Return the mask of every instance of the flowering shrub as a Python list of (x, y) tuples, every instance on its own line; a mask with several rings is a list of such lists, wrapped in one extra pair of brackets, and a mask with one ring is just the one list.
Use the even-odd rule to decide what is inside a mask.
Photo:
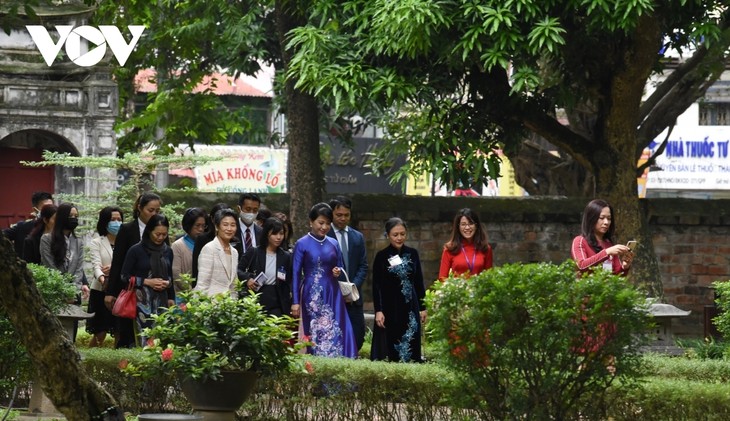
[(293, 333), (289, 327), (293, 321), (290, 317), (278, 317), (267, 315), (254, 294), (237, 299), (224, 295), (209, 297), (196, 291), (181, 293), (183, 303), (155, 317), (155, 325), (145, 331), (150, 339), (144, 349), (145, 357), (140, 364), (128, 363), (123, 370), (135, 376), (150, 377), (174, 373), (198, 379), (218, 379), (222, 371), (237, 370), (254, 370), (265, 374), (289, 368), (298, 345), (292, 347), (291, 340)]
[(639, 368), (638, 350), (642, 331), (648, 326), (648, 316), (642, 308), (645, 300), (626, 280), (602, 270), (577, 279), (574, 262), (567, 262), (559, 266), (548, 264), (507, 265), (491, 269), (471, 278), (449, 278), (443, 283), (437, 283), (427, 296), (429, 311), (428, 334), (439, 359), (462, 374), (463, 383), (457, 387), (467, 406), (476, 405), (487, 419), (605, 419), (606, 391), (617, 378), (625, 385), (630, 385)]

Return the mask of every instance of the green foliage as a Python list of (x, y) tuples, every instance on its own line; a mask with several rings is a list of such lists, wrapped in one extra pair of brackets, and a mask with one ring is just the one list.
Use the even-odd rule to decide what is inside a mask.
[[(21, 384), (29, 379), (31, 375), (32, 367), (25, 349), (21, 344), (18, 334), (5, 313), (4, 310), (0, 309), (0, 400), (6, 400), (9, 396), (10, 392), (16, 384)], [(28, 268), (32, 274), (43, 301), (52, 313), (57, 313), (66, 307), (75, 297), (76, 289), (72, 282), (72, 275), (64, 274), (57, 270), (34, 264), (27, 264)]]
[(674, 357), (670, 358), (662, 355), (656, 355), (648, 354), (643, 357), (644, 365), (644, 375), (674, 381), (687, 381), (708, 383), (710, 384), (717, 383), (726, 384), (730, 383), (730, 360), (708, 359), (704, 360), (684, 357)]
[(725, 337), (730, 337), (730, 281), (715, 281), (713, 285), (715, 289), (716, 297), (716, 303), (721, 313), (713, 319), (713, 320), (719, 332)]
[[(120, 115), (119, 128), (125, 131), (119, 142), (122, 152), (135, 151), (151, 146), (162, 154), (170, 153), (176, 146), (196, 143), (223, 144), (232, 136), (244, 134), (251, 130), (251, 124), (244, 109), (233, 110), (212, 90), (218, 81), (213, 81), (202, 90), (196, 89), (205, 78), (224, 69), (229, 76), (236, 77), (240, 74), (254, 75), (261, 68), (260, 63), (270, 63), (276, 60), (279, 48), (271, 15), (271, 6), (266, 2), (212, 0), (203, 2), (166, 0), (157, 2), (143, 0), (99, 1), (99, 9), (93, 18), (100, 23), (122, 26), (133, 24), (146, 26), (146, 31), (125, 66), (116, 70), (115, 75), (120, 84), (120, 109), (131, 111), (128, 115)], [(155, 69), (156, 92), (148, 94), (145, 109), (135, 110), (125, 105), (141, 101), (134, 91), (134, 76), (142, 69)]]
[(73, 283), (73, 274), (63, 273), (55, 269), (36, 264), (26, 264), (32, 274), (36, 285), (44, 302), (51, 312), (55, 314), (67, 307), (69, 302), (72, 302), (76, 294), (76, 288)]
[(40, 4), (47, 5), (50, 0), (4, 0), (0, 6), (0, 29), (2, 29), (6, 35), (10, 35), (11, 28), (16, 27), (21, 27), (28, 23), (24, 18), (38, 19), (35, 10)]
[(149, 378), (174, 373), (198, 379), (218, 378), (222, 370), (253, 370), (264, 373), (271, 373), (286, 369), (291, 363), (291, 358), (295, 351), (288, 341), (292, 338), (291, 326), (293, 321), (290, 317), (276, 317), (265, 314), (254, 293), (238, 299), (222, 293), (211, 297), (198, 291), (180, 293), (184, 303), (156, 316), (154, 326), (146, 330), (146, 336), (152, 338), (144, 348), (145, 358), (143, 362), (129, 365), (126, 370), (133, 375)]
[(708, 359), (722, 359), (729, 346), (723, 341), (717, 341), (712, 337), (701, 339), (676, 339), (677, 346), (685, 349), (685, 357), (691, 358)]
[[(592, 152), (609, 147), (627, 166), (636, 167), (637, 152), (660, 133), (720, 75), (706, 70), (724, 64), (726, 53), (721, 51), (705, 54), (705, 47), (727, 48), (730, 42), (725, 1), (719, 0), (637, 0), (633, 1), (539, 0), (444, 1), (412, 0), (394, 2), (389, 0), (312, 1), (308, 24), (294, 29), (288, 46), (295, 51), (286, 75), (319, 100), (332, 105), (336, 114), (373, 116), (393, 142), (407, 142), (390, 153), (409, 153), (409, 168), (394, 174), (398, 181), (418, 170), (445, 176), (444, 183), (455, 189), (478, 165), (480, 173), (495, 178), (494, 160), (481, 159), (468, 165), (449, 157), (453, 151), (440, 155), (434, 153), (452, 143), (465, 142), (459, 151), (461, 157), (487, 155), (497, 146), (514, 153), (525, 143), (527, 129), (544, 138), (592, 172), (598, 171)], [(613, 107), (634, 107), (639, 110), (641, 89), (652, 70), (661, 71), (668, 61), (661, 55), (671, 49), (686, 55), (696, 51), (705, 63), (689, 65), (677, 74), (704, 68), (706, 74), (671, 79), (667, 84), (691, 84), (695, 89), (668, 99), (675, 107), (656, 110), (647, 105), (640, 116), (630, 115), (627, 127), (647, 120), (637, 135), (639, 139), (622, 139), (631, 146), (616, 145), (620, 142), (607, 136)], [(639, 94), (616, 99), (615, 83), (632, 84), (639, 81), (631, 90)], [(418, 130), (412, 129), (406, 121), (413, 110), (429, 118)], [(655, 106), (673, 87), (667, 86), (648, 102)], [(598, 192), (614, 190), (612, 177), (610, 184), (597, 186)], [(424, 145), (428, 153), (416, 153), (414, 145)], [(645, 118), (654, 111), (661, 121)], [(651, 60), (635, 60), (633, 55), (641, 55)], [(558, 115), (568, 115), (569, 125)]]
[[(99, 211), (106, 206), (117, 205), (124, 211), (126, 222), (132, 219), (134, 203), (141, 193), (156, 189), (152, 176), (157, 170), (186, 168), (216, 160), (221, 158), (201, 156), (184, 156), (166, 155), (162, 156), (150, 153), (127, 153), (120, 157), (98, 156), (73, 156), (68, 153), (43, 151), (43, 161), (20, 161), (23, 165), (31, 167), (58, 166), (74, 168), (109, 170), (107, 178), (96, 180), (101, 183), (116, 184), (118, 171), (128, 174), (129, 178), (121, 187), (107, 190), (101, 197), (93, 197), (83, 194), (74, 195), (62, 194), (56, 195), (64, 201), (71, 202), (78, 207), (82, 224), (77, 232), (94, 231)], [(185, 205), (179, 203), (164, 203), (161, 211), (169, 219), (171, 228), (170, 237), (174, 238), (178, 231)], [(178, 191), (181, 189), (166, 188), (161, 191)]]
[(429, 320), (427, 328), (432, 342), (440, 351), (440, 360), (462, 374), (464, 398), (479, 404), (483, 413), (498, 419), (517, 417), (521, 414), (531, 419), (571, 419), (583, 415), (601, 416), (606, 409), (605, 392), (617, 379), (627, 384), (639, 373), (638, 334), (644, 333), (648, 325), (648, 315), (642, 308), (644, 298), (624, 279), (600, 270), (577, 279), (574, 262), (567, 262), (559, 266), (551, 264), (508, 265), (492, 269), (472, 278), (449, 278), (428, 294)]

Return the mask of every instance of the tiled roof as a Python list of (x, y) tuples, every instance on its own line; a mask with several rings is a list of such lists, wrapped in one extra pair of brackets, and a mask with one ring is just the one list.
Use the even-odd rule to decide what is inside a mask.
[[(220, 73), (214, 73), (209, 76), (205, 76), (203, 80), (194, 90), (195, 93), (202, 92), (207, 89), (211, 89), (216, 95), (230, 95), (252, 97), (273, 97), (270, 93), (263, 92), (247, 83), (241, 78), (234, 80), (231, 76)], [(151, 69), (145, 69), (138, 72), (134, 81), (136, 91), (142, 93), (156, 92), (155, 70)], [(215, 81), (215, 86), (211, 85)]]

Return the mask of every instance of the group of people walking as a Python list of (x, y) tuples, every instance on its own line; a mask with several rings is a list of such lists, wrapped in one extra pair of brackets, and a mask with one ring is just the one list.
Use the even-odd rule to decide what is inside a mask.
[[(345, 196), (314, 205), (309, 212), (310, 231), (291, 245), (292, 226), (287, 216), (278, 211), (257, 219), (262, 207), (258, 195), (246, 193), (239, 196), (238, 213), (224, 203), (215, 204), (209, 213), (199, 208), (187, 208), (182, 218), (183, 235), (170, 244), (168, 219), (160, 213), (162, 199), (154, 193), (144, 193), (137, 198), (131, 220), (126, 223), (121, 208), (110, 206), (100, 210), (95, 236), (87, 248), (93, 278), (88, 282), (83, 269), (84, 247), (74, 231), (78, 225), (78, 209), (71, 203), (54, 204), (50, 193), (37, 193), (33, 197), (35, 220), (15, 225), (3, 233), (14, 241), (20, 257), (72, 274), (79, 291), (77, 299), (89, 298), (89, 311), (95, 315), (87, 324), (92, 346), (102, 345), (108, 333), (113, 333), (116, 347), (140, 346), (145, 339), (141, 332), (153, 322), (151, 316), (179, 301), (177, 293), (192, 288), (206, 294), (229, 294), (234, 297), (254, 290), (266, 312), (273, 315), (290, 315), (299, 320), (299, 336), (310, 344), (307, 351), (315, 355), (357, 357), (366, 337), (362, 297), (353, 302), (345, 302), (338, 281), (351, 281), (361, 290), (369, 272), (364, 235), (350, 226), (353, 204)], [(384, 232), (388, 245), (376, 253), (372, 262), (372, 287), (375, 316), (370, 359), (420, 363), (422, 327), (427, 318), (424, 279), (418, 250), (407, 245), (408, 227), (402, 218), (392, 217), (385, 222)], [(626, 274), (632, 264), (633, 252), (626, 246), (614, 243), (613, 208), (598, 198), (590, 202), (584, 211), (580, 235), (573, 240), (571, 254), (581, 273), (601, 267), (618, 274)], [(450, 237), (443, 248), (438, 277), (443, 282), (450, 276), (474, 276), (493, 267), (493, 250), (489, 243), (485, 226), (473, 210), (465, 208), (458, 211), (453, 220)], [(137, 294), (137, 315), (134, 320), (115, 317), (110, 313), (120, 291), (131, 287)], [(243, 282), (243, 291), (236, 290), (236, 278)]]

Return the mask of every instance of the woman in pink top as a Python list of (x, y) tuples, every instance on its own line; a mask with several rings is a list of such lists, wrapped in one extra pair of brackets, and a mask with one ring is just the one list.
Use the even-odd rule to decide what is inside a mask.
[(472, 276), (492, 267), (493, 261), (492, 250), (488, 242), (486, 232), (480, 221), (477, 213), (468, 208), (460, 209), (454, 219), (450, 239), (444, 246), (439, 272), (439, 279), (443, 281), (450, 274)]
[(613, 236), (615, 229), (612, 219), (614, 209), (605, 201), (598, 198), (588, 203), (583, 213), (581, 228), (582, 234), (574, 238), (571, 250), (572, 257), (581, 273), (593, 270), (599, 266), (618, 275), (626, 275), (633, 259), (633, 254), (627, 246), (621, 244), (613, 245)]

